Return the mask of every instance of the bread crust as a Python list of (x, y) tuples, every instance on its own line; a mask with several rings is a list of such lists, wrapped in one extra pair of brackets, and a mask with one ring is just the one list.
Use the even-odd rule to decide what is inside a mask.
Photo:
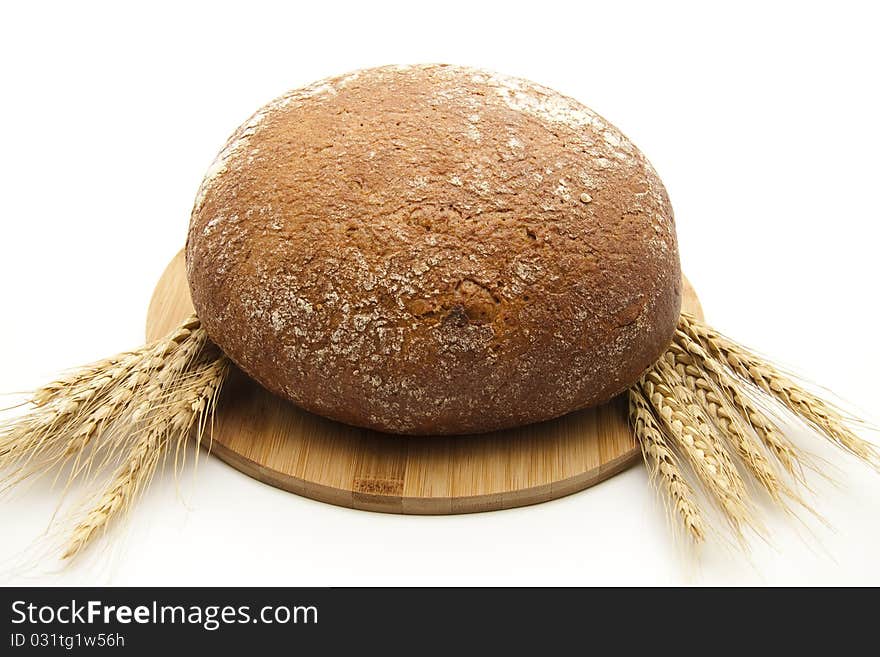
[(187, 270), (194, 306), (210, 336), (244, 371), (268, 389), (313, 412), (354, 425), (401, 434), (454, 434), (482, 432), (540, 421), (604, 402), (631, 385), (669, 344), (681, 307), (681, 277), (672, 209), (665, 188), (646, 158), (611, 124), (576, 101), (528, 81), (461, 67), (429, 65), (364, 70), (292, 91), (261, 109), (233, 134), (204, 179), (193, 210), (187, 244)]

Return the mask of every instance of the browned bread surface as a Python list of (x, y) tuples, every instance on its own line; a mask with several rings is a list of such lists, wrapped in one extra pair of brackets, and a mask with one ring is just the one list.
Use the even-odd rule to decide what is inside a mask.
[(187, 246), (187, 271), (195, 309), (213, 340), (258, 383), (310, 411), (348, 423), (396, 433), (433, 434), (481, 432), (543, 420), (603, 402), (632, 384), (668, 345), (680, 308), (681, 280), (672, 209), (662, 183), (644, 156), (613, 126), (577, 101), (524, 80), (459, 67), (431, 65), (364, 70), (292, 91), (261, 109), (233, 134), (204, 179), (193, 210)]

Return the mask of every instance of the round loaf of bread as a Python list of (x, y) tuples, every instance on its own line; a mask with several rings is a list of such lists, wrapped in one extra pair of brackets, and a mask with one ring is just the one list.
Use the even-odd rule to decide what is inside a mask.
[(524, 80), (462, 67), (429, 65), (370, 69), (327, 80), (290, 92), (261, 109), (234, 133), (206, 175), (193, 209), (187, 244), (187, 271), (194, 306), (210, 337), (254, 380), (307, 410), (354, 425), (401, 434), (456, 434), (482, 432), (540, 421), (604, 402), (633, 384), (667, 347), (680, 314), (681, 278), (672, 210), (663, 185), (648, 161), (619, 130), (579, 102)]

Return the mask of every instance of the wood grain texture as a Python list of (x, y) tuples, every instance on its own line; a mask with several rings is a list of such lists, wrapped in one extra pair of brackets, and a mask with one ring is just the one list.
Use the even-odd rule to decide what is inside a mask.
[[(628, 427), (625, 402), (621, 397), (599, 408), (576, 412), (547, 422), (482, 435), (445, 437), (406, 437), (383, 434), (330, 421), (302, 410), (264, 390), (235, 368), (222, 395), (214, 426), (211, 451), (233, 467), (261, 481), (316, 500), (364, 510), (411, 514), (445, 514), (487, 511), (538, 503), (574, 493), (610, 477), (640, 459), (640, 453)], [(150, 341), (169, 332), (192, 311), (181, 251), (167, 267), (156, 288), (148, 310), (147, 337)], [(703, 311), (691, 286), (685, 280), (683, 308), (701, 317)]]

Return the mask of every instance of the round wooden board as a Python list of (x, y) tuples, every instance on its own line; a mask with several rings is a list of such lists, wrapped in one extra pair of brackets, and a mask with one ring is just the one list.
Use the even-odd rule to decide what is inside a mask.
[[(214, 425), (212, 452), (238, 470), (268, 484), (321, 501), (364, 510), (411, 514), (444, 514), (486, 511), (534, 504), (574, 493), (613, 476), (641, 458), (628, 426), (625, 400), (620, 397), (598, 408), (576, 412), (551, 421), (510, 430), (471, 436), (439, 437), (401, 437), (356, 428), (313, 415), (273, 395), (236, 369), (224, 389)], [(164, 336), (192, 311), (182, 251), (170, 262), (156, 288), (148, 311), (147, 340)], [(701, 306), (690, 284), (684, 280), (684, 309), (701, 317)]]

